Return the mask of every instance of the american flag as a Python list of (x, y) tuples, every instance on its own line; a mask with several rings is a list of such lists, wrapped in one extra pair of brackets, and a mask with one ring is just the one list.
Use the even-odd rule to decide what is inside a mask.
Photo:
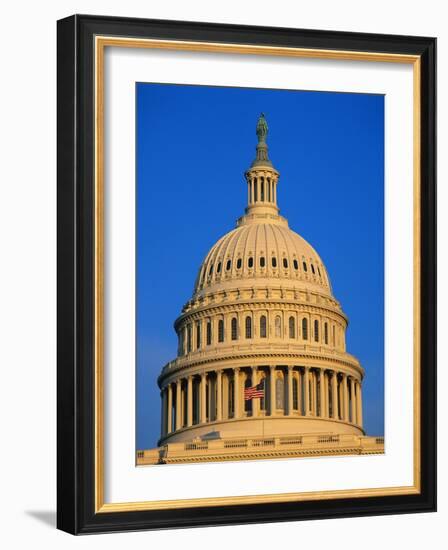
[(264, 381), (261, 381), (259, 384), (251, 387), (245, 388), (244, 393), (244, 398), (246, 401), (255, 398), (264, 398), (264, 392), (265, 394), (264, 385)]

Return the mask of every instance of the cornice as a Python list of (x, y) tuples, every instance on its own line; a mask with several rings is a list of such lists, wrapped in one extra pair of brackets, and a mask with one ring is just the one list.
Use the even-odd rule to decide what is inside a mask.
[[(357, 360), (349, 354), (345, 354), (346, 358), (339, 356), (328, 356), (316, 353), (277, 351), (258, 351), (254, 350), (249, 352), (224, 353), (220, 355), (211, 355), (207, 357), (186, 359), (184, 358), (177, 359), (165, 365), (157, 380), (160, 388), (163, 381), (187, 370), (191, 370), (202, 367), (205, 365), (222, 364), (221, 369), (230, 368), (222, 363), (232, 362), (235, 368), (239, 366), (234, 362), (241, 361), (263, 361), (261, 366), (274, 363), (279, 366), (283, 364), (288, 365), (292, 360), (300, 362), (300, 360), (315, 361), (319, 363), (314, 366), (321, 367), (323, 363), (336, 365), (342, 368), (341, 373), (346, 368), (353, 369), (360, 374), (362, 380), (364, 376), (365, 372)], [(221, 370), (216, 368), (208, 370)], [(297, 364), (298, 367), (303, 365)]]
[(326, 304), (318, 303), (292, 301), (287, 299), (257, 299), (241, 300), (228, 302), (212, 303), (194, 308), (181, 314), (174, 323), (176, 332), (181, 324), (185, 321), (191, 319), (194, 321), (202, 319), (208, 316), (227, 313), (242, 312), (252, 310), (260, 310), (267, 309), (272, 310), (278, 308), (286, 311), (309, 312), (324, 314), (332, 314), (337, 318), (342, 319), (346, 326), (348, 325), (348, 318), (342, 310), (330, 306)]

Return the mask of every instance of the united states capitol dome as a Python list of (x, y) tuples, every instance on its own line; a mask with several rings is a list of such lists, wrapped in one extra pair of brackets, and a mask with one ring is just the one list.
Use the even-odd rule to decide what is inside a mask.
[[(163, 461), (187, 460), (186, 455), (221, 445), (226, 459), (231, 459), (234, 448), (255, 445), (247, 456), (254, 456), (256, 445), (302, 445), (297, 436), (311, 438), (314, 445), (334, 443), (334, 433), (359, 446), (363, 433), (362, 420), (361, 387), (364, 371), (358, 360), (346, 351), (345, 336), (348, 320), (339, 303), (333, 295), (327, 271), (319, 255), (309, 243), (291, 229), (277, 207), (277, 186), (280, 175), (269, 158), (266, 140), (268, 127), (263, 113), (256, 124), (257, 142), (255, 159), (245, 173), (247, 185), (247, 205), (244, 215), (237, 220), (236, 228), (222, 237), (213, 245), (200, 266), (192, 297), (186, 302), (174, 324), (178, 339), (177, 356), (163, 367), (158, 379), (162, 402), (162, 422), (160, 444), (165, 447)], [(168, 458), (169, 448), (178, 449), (179, 456)], [(208, 447), (209, 438), (215, 440), (214, 444)]]

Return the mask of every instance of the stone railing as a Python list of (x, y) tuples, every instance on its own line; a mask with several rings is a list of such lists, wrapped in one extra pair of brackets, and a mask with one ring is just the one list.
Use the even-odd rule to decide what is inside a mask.
[(268, 458), (273, 455), (277, 458), (289, 456), (296, 456), (352, 454), (384, 454), (384, 438), (353, 435), (349, 434), (327, 434), (315, 434), (295, 435), (276, 437), (237, 438), (203, 440), (199, 439), (184, 443), (170, 443), (160, 448), (143, 451), (137, 451), (137, 464), (148, 464), (214, 460), (238, 459), (238, 453), (244, 458)]
[(243, 355), (256, 353), (261, 354), (266, 353), (274, 355), (270, 363), (275, 363), (275, 355), (288, 354), (309, 355), (319, 354), (323, 358), (332, 359), (346, 363), (350, 363), (359, 368), (359, 363), (357, 359), (348, 353), (333, 349), (323, 345), (280, 343), (256, 343), (250, 344), (245, 343), (241, 344), (225, 345), (220, 344), (209, 349), (191, 351), (188, 355), (178, 357), (164, 365), (162, 371), (162, 375), (168, 374), (172, 370), (187, 367), (191, 364), (197, 362), (223, 359), (230, 356), (239, 354)]

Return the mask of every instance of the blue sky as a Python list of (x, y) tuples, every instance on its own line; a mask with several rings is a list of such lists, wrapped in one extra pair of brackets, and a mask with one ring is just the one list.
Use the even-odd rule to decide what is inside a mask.
[(346, 350), (358, 357), (366, 371), (363, 387), (364, 407), (364, 427), (369, 435), (384, 434), (384, 97), (380, 95), (137, 83), (137, 144), (136, 163), (137, 185), (137, 339), (137, 422), (136, 445), (139, 449), (154, 447), (160, 434), (160, 399), (156, 379), (163, 365), (176, 356), (177, 340), (172, 324), (191, 295), (196, 275), (205, 255), (218, 238), (232, 229), (246, 206), (247, 191), (244, 173), (254, 158), (256, 141), (255, 128), (260, 111), (265, 113), (269, 127), (268, 141), (270, 158), (281, 174), (278, 189), (278, 202), (282, 215), (288, 218), (290, 227), (304, 237), (319, 253), (327, 268), (335, 295), (349, 319)]

